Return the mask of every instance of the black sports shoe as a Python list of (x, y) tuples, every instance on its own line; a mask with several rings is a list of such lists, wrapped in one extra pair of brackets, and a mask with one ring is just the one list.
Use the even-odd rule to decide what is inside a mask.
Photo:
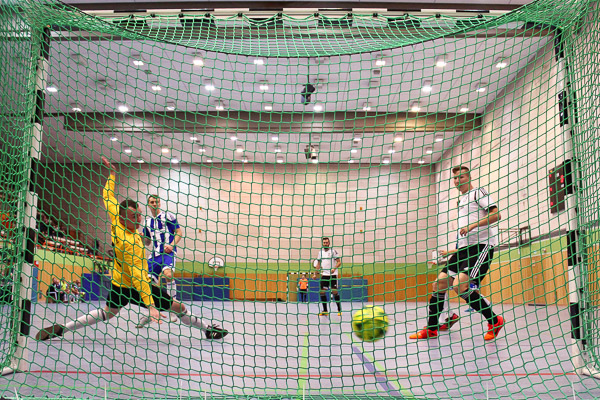
[(44, 341), (50, 339), (62, 336), (64, 331), (64, 326), (59, 324), (56, 324), (56, 325), (46, 328), (43, 329), (38, 332), (36, 336), (36, 340), (40, 341)]
[(228, 331), (224, 329), (219, 327), (215, 324), (216, 325), (209, 325), (205, 333), (207, 339), (221, 339), (228, 335)]

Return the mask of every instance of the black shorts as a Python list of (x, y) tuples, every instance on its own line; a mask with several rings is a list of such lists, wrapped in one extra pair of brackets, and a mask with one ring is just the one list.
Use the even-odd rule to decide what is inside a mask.
[(323, 290), (336, 289), (337, 291), (338, 285), (338, 281), (337, 276), (322, 276), (320, 280), (320, 289)]
[[(142, 300), (139, 292), (134, 288), (122, 287), (112, 284), (112, 285), (106, 304), (110, 308), (121, 308), (130, 303), (146, 308), (146, 306)], [(173, 300), (165, 290), (151, 284), (152, 297), (156, 308), (161, 311), (170, 311), (173, 301)]]
[(494, 246), (483, 244), (476, 244), (458, 249), (458, 251), (451, 256), (448, 262), (444, 267), (441, 272), (448, 274), (448, 271), (458, 274), (459, 273), (464, 273), (470, 276), (472, 282), (480, 286), (488, 271), (494, 254)]

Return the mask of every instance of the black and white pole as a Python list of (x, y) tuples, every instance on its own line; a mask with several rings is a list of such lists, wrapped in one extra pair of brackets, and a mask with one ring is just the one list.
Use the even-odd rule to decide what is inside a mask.
[[(573, 144), (574, 127), (576, 123), (577, 114), (575, 98), (575, 89), (569, 79), (569, 66), (565, 56), (564, 39), (562, 32), (555, 34), (555, 57), (557, 65), (557, 82), (560, 123), (564, 153), (563, 174), (565, 178), (564, 186), (565, 198), (565, 213), (566, 221), (562, 221), (567, 227), (568, 281), (569, 307), (571, 326), (571, 358), (576, 373), (587, 375), (600, 379), (600, 372), (591, 367), (586, 356), (586, 340), (583, 314), (586, 310), (584, 295), (584, 289), (585, 285), (582, 272), (585, 267), (582, 251), (586, 251), (580, 244), (582, 232), (579, 225), (579, 220), (576, 193), (580, 184), (578, 177), (579, 163), (574, 151)], [(559, 220), (564, 216), (559, 215)]]
[(45, 97), (45, 89), (48, 73), (48, 62), (50, 43), (50, 29), (46, 27), (34, 37), (32, 54), (36, 55), (35, 94), (35, 108), (32, 117), (31, 134), (26, 136), (31, 140), (29, 144), (29, 155), (30, 167), (27, 174), (29, 185), (24, 202), (21, 199), (18, 208), (23, 214), (18, 216), (18, 222), (23, 221), (24, 232), (22, 265), (21, 269), (18, 296), (15, 300), (18, 314), (18, 325), (12, 328), (18, 330), (16, 340), (16, 347), (9, 366), (2, 369), (1, 375), (9, 374), (28, 370), (29, 365), (28, 354), (28, 341), (31, 324), (31, 302), (33, 290), (33, 270), (36, 239), (36, 222), (38, 202), (38, 197), (35, 191), (40, 155), (42, 144)]

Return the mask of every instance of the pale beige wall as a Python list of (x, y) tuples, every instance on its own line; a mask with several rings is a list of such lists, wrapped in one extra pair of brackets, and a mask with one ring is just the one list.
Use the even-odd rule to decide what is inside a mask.
[[(439, 211), (438, 220), (440, 236), (440, 248), (447, 242), (451, 247), (456, 238), (456, 203), (459, 193), (452, 187), (450, 167), (463, 163), (472, 169), (475, 186), (485, 186), (498, 203), (502, 216), (499, 226), (501, 231), (530, 225), (532, 236), (539, 236), (564, 226), (566, 219), (566, 212), (558, 215), (549, 213), (548, 170), (562, 162), (564, 153), (558, 117), (557, 92), (557, 70), (554, 58), (554, 49), (551, 42), (534, 55), (528, 67), (520, 71), (515, 81), (511, 82), (487, 108), (483, 120), (481, 132), (468, 133), (457, 140), (454, 147), (444, 154), (444, 159), (439, 165)], [(507, 233), (503, 233), (500, 240), (508, 240)]]
[[(176, 213), (185, 233), (183, 259), (207, 262), (205, 254), (225, 254), (228, 263), (304, 262), (314, 257), (322, 235), (332, 236), (335, 245), (342, 253), (346, 262), (361, 263), (384, 262), (424, 262), (427, 258), (427, 249), (435, 246), (437, 231), (435, 224), (436, 199), (435, 176), (427, 167), (411, 167), (407, 165), (377, 166), (320, 165), (220, 164), (209, 167), (203, 166), (177, 165), (120, 167), (117, 186), (119, 200), (129, 197), (145, 204), (148, 193), (157, 193), (162, 200), (163, 208)], [(68, 165), (48, 164), (43, 183), (41, 207), (55, 215), (62, 214), (65, 220), (87, 227), (88, 237), (98, 237), (109, 243), (106, 214), (102, 207), (101, 188), (107, 173), (96, 165)]]
[(574, 41), (573, 50), (567, 54), (573, 76), (572, 82), (576, 93), (578, 117), (578, 124), (574, 129), (576, 146), (575, 150), (580, 161), (581, 176), (579, 199), (579, 215), (580, 221), (591, 226), (597, 226), (600, 216), (597, 208), (600, 201), (600, 79), (599, 61), (600, 57), (600, 21), (598, 14), (599, 5), (596, 1), (589, 4), (590, 12), (582, 18), (581, 23), (573, 26), (581, 27), (581, 31), (576, 31), (576, 37)]

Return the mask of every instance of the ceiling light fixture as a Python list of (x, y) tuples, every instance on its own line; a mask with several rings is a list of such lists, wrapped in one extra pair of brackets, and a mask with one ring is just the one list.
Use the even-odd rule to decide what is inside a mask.
[(118, 141), (118, 138), (117, 137), (113, 135), (113, 136), (110, 137), (110, 141), (114, 141), (112, 142)]
[(507, 58), (502, 57), (498, 57), (495, 61), (495, 67), (499, 69), (500, 69), (504, 68), (508, 66), (508, 62)]
[(436, 57), (435, 62), (436, 67), (441, 68), (445, 67), (447, 64), (448, 58), (446, 54), (443, 54)]
[(268, 81), (264, 80), (261, 80), (259, 84), (259, 90), (264, 91), (265, 91), (269, 90), (269, 86)]
[(279, 156), (276, 158), (276, 162), (279, 163), (283, 163), (284, 159), (283, 161), (283, 157)]
[(224, 102), (220, 100), (218, 101), (217, 101), (215, 105), (215, 109), (219, 111), (223, 111), (225, 107), (224, 106)]
[(165, 154), (170, 152), (170, 149), (167, 147), (162, 147), (161, 150), (161, 152)]
[(137, 159), (137, 163), (141, 164), (144, 163), (144, 160), (140, 158), (141, 159)]
[(277, 153), (281, 152), (281, 147), (278, 145), (277, 144), (274, 148), (274, 152)]
[(363, 111), (371, 111), (371, 106), (370, 102), (364, 102), (363, 105)]
[(402, 135), (400, 134), (396, 134), (394, 137), (394, 142), (402, 142), (404, 139)]
[(201, 54), (202, 53), (196, 53), (192, 61), (193, 65), (201, 67), (205, 65), (204, 59)]
[(200, 146), (198, 151), (201, 153), (205, 153), (206, 152), (206, 148), (202, 146)]
[(355, 147), (353, 147), (350, 152), (353, 153), (353, 154), (358, 152), (358, 149)]
[(381, 67), (386, 66), (387, 62), (388, 61), (384, 58), (384, 54), (382, 53), (381, 53), (376, 57), (375, 66), (377, 67)]
[(430, 93), (432, 90), (432, 81), (430, 80), (425, 80), (421, 89), (424, 93)]
[(242, 162), (245, 163), (249, 162), (248, 161), (248, 157), (247, 156), (243, 156), (242, 158)]
[(230, 140), (233, 141), (235, 141), (239, 138), (234, 134), (230, 136)]
[(273, 106), (270, 104), (265, 104), (264, 106), (264, 110), (267, 111), (271, 111), (273, 110)]
[(239, 146), (236, 146), (236, 152), (240, 153), (244, 152), (244, 148), (240, 145), (237, 145)]
[(424, 158), (423, 160), (422, 158), (418, 160), (418, 164), (424, 164), (425, 163)]
[(128, 154), (132, 152), (132, 149), (128, 148), (127, 148), (123, 150), (125, 151), (124, 152)]
[(361, 135), (357, 133), (355, 133), (353, 139), (354, 142), (357, 143), (361, 141), (362, 139)]
[(425, 149), (425, 153), (428, 154), (432, 154), (433, 152), (433, 151), (432, 147), (426, 147)]
[(47, 86), (46, 89), (49, 93), (54, 93), (58, 92), (58, 90), (57, 86), (51, 84)]
[(313, 111), (316, 112), (321, 112), (323, 110), (323, 106), (319, 104), (315, 104), (313, 107)]
[(130, 57), (134, 66), (138, 67), (146, 65), (145, 64), (145, 60), (143, 56), (140, 53), (136, 52), (131, 52), (130, 55)]
[(437, 135), (435, 135), (435, 141), (438, 142), (442, 142), (444, 140), (443, 135), (439, 134)]
[(418, 102), (413, 102), (411, 105), (411, 109), (410, 107), (411, 112), (419, 112), (421, 109), (420, 103)]
[(254, 59), (253, 62), (256, 65), (264, 65), (264, 60), (260, 58), (256, 58), (258, 59)]
[(465, 105), (464, 105), (460, 107), (459, 110), (459, 111), (464, 113), (469, 111), (469, 107)]
[(487, 82), (480, 82), (476, 84), (475, 85), (475, 91), (479, 93), (483, 93), (486, 92), (487, 88)]
[(122, 113), (127, 113), (129, 111), (129, 107), (127, 105), (123, 105), (123, 104), (118, 106), (118, 111)]
[(390, 162), (390, 158), (388, 157), (383, 157), (382, 159), (382, 163), (385, 164), (389, 164)]
[(175, 158), (172, 158), (171, 161), (171, 163), (175, 164), (179, 163), (179, 160)]
[(279, 140), (279, 136), (277, 135), (272, 135), (271, 138), (271, 140), (277, 142)]

